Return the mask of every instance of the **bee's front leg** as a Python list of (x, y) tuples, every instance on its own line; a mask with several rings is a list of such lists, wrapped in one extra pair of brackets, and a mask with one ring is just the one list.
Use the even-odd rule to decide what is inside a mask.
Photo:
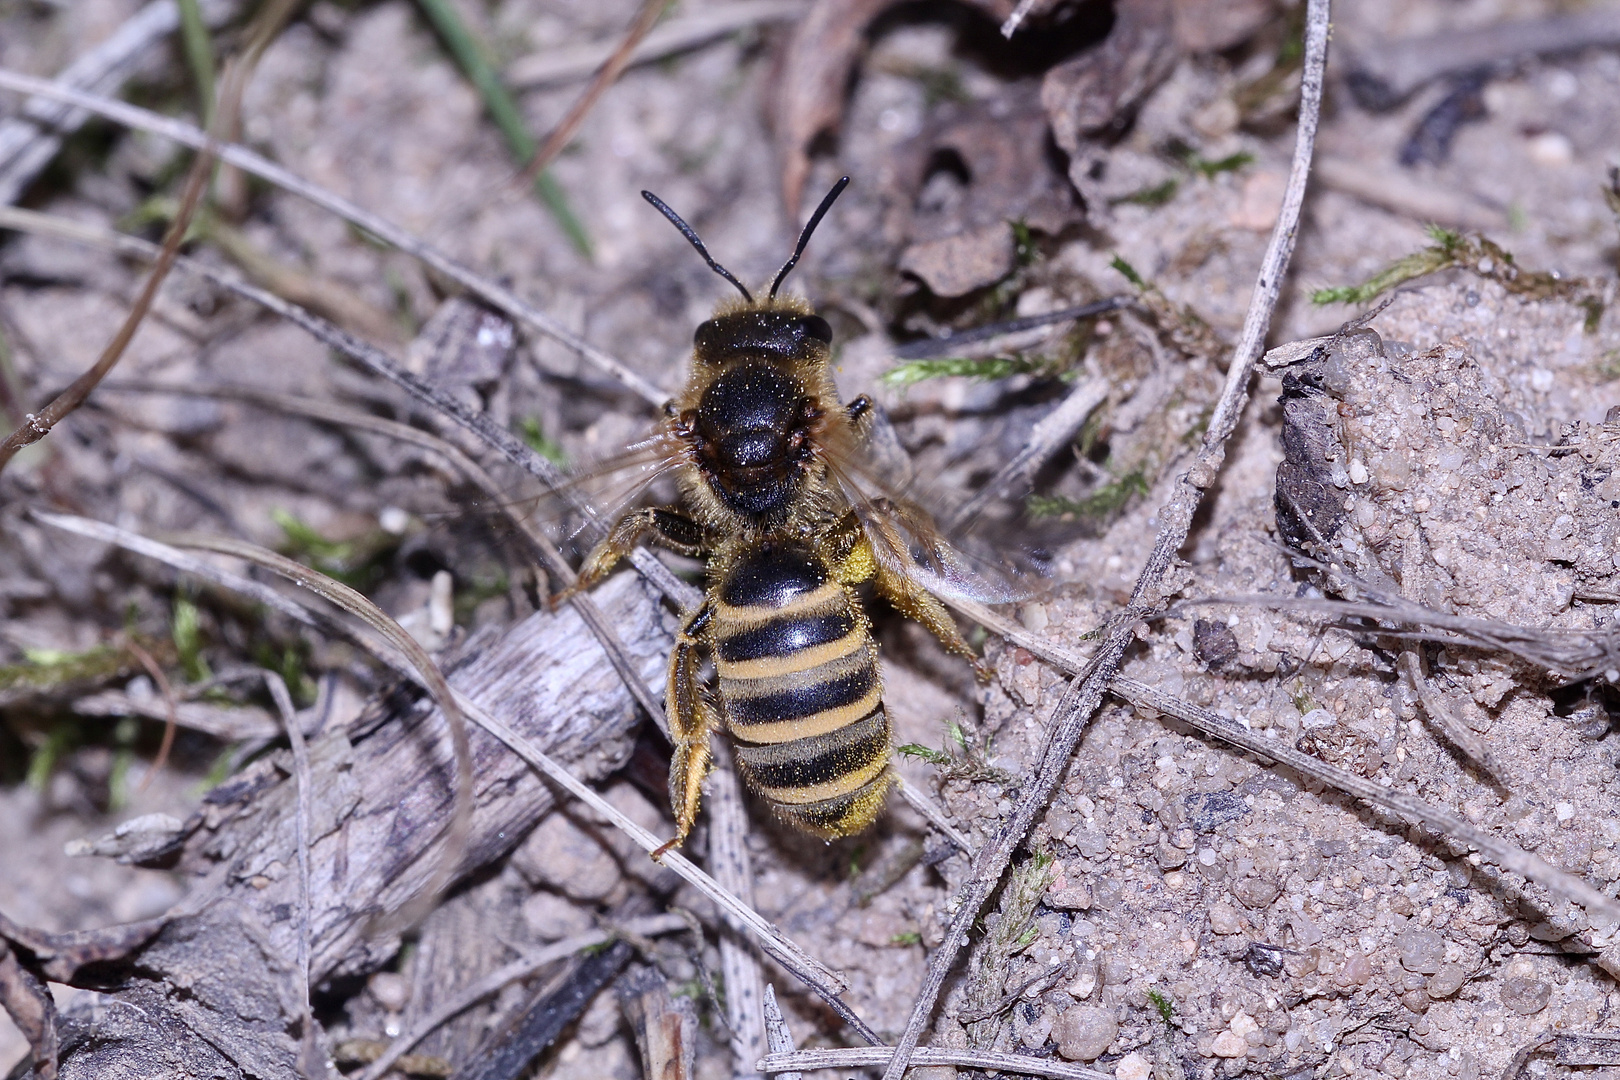
[(560, 604), (597, 584), (625, 557), (641, 543), (648, 540), (683, 555), (700, 558), (706, 549), (702, 529), (692, 518), (679, 511), (663, 507), (654, 507), (633, 511), (620, 518), (607, 535), (588, 555), (575, 582), (556, 596), (555, 603)]
[(671, 803), (677, 822), (676, 836), (653, 852), (651, 857), (656, 861), (669, 850), (682, 844), (692, 828), (699, 808), (702, 784), (711, 760), (710, 737), (716, 725), (711, 707), (704, 698), (700, 678), (700, 650), (714, 612), (713, 599), (706, 600), (682, 626), (671, 654), (666, 693), (666, 714), (674, 747), (669, 776)]

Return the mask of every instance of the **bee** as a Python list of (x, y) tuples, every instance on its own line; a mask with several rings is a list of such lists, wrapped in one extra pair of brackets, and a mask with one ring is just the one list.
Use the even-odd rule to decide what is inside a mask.
[[(697, 608), (684, 614), (667, 669), (666, 711), (674, 748), (668, 785), (678, 833), (654, 857), (685, 840), (699, 809), (701, 785), (711, 762), (710, 738), (721, 729), (730, 734), (743, 781), (787, 824), (828, 841), (860, 832), (875, 822), (893, 783), (891, 725), (884, 707), (877, 646), (856, 586), (865, 584), (989, 677), (935, 593), (1004, 600), (942, 539), (923, 510), (887, 493), (859, 463), (859, 451), (873, 415), (873, 401), (864, 395), (842, 403), (830, 374), (832, 328), (807, 302), (778, 294), (823, 217), (849, 182), (846, 176), (824, 198), (761, 299), (714, 259), (694, 230), (654, 194), (641, 193), (742, 296), (724, 303), (695, 330), (690, 378), (666, 407), (658, 435), (644, 445), (660, 471), (675, 471), (681, 503), (635, 510), (620, 517), (589, 555), (568, 594), (590, 588), (644, 540), (707, 562), (707, 591)], [(711, 697), (702, 678), (704, 653), (713, 659), (717, 685)]]

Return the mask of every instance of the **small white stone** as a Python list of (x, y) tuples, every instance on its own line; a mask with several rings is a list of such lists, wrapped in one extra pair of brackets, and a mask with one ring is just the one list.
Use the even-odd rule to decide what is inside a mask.
[(1359, 485), (1366, 483), (1370, 475), (1364, 463), (1357, 458), (1351, 462), (1347, 472), (1352, 484)]
[(410, 517), (406, 511), (396, 506), (389, 506), (382, 509), (378, 515), (378, 524), (385, 531), (394, 535), (404, 535), (410, 524)]
[(1575, 157), (1574, 147), (1569, 139), (1561, 133), (1549, 131), (1532, 137), (1528, 143), (1528, 152), (1532, 160), (1541, 165), (1551, 167), (1567, 166), (1573, 162)]
[(1557, 820), (1561, 822), (1566, 822), (1572, 819), (1576, 813), (1573, 804), (1566, 802), (1560, 802), (1556, 804), (1555, 809)]
[(1532, 388), (1538, 392), (1547, 392), (1552, 388), (1554, 381), (1553, 373), (1547, 368), (1537, 367), (1531, 371), (1529, 380)]
[(1232, 1032), (1245, 1038), (1250, 1034), (1259, 1030), (1259, 1024), (1246, 1012), (1240, 1011), (1234, 1016), (1229, 1025)]
[(1140, 1053), (1132, 1052), (1122, 1057), (1116, 1064), (1114, 1074), (1117, 1080), (1147, 1080), (1152, 1074), (1152, 1069), (1148, 1061)]
[(1211, 1049), (1216, 1056), (1226, 1058), (1236, 1058), (1246, 1056), (1248, 1049), (1247, 1039), (1230, 1030), (1222, 1032), (1215, 1037)]

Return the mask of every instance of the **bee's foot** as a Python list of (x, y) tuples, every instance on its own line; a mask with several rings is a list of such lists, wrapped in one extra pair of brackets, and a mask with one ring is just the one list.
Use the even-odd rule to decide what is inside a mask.
[(663, 856), (670, 851), (679, 847), (684, 841), (687, 834), (683, 831), (651, 852), (650, 857), (655, 862), (662, 863)]

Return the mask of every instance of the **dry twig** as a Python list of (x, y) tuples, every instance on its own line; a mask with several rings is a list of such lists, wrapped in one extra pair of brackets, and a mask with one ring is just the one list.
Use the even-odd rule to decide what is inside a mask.
[[(803, 0), (743, 0), (733, 3), (723, 3), (684, 14), (652, 30), (630, 53), (627, 66), (639, 65), (702, 45), (722, 36), (757, 24), (793, 20), (807, 8)], [(599, 69), (620, 47), (618, 43), (607, 41), (597, 43), (558, 46), (513, 61), (506, 72), (506, 81), (514, 90), (560, 84), (584, 77)]]
[[(592, 948), (616, 939), (614, 930), (598, 930), (574, 936), (529, 953), (493, 971), (448, 999), (388, 1044), (387, 1048), (358, 1076), (356, 1080), (380, 1080), (399, 1059), (450, 1019), (512, 983), (525, 979), (548, 966), (588, 948)], [(623, 931), (642, 937), (648, 937), (687, 930), (687, 922), (679, 915), (659, 915), (632, 920), (623, 927)]]
[[(1533, 880), (1558, 898), (1582, 905), (1596, 917), (1620, 922), (1620, 902), (1607, 898), (1580, 879), (1442, 809), (1302, 753), (1269, 735), (1260, 735), (1239, 720), (1227, 719), (1132, 679), (1117, 675), (1110, 685), (1110, 692), (1133, 704), (1179, 718), (1195, 728), (1239, 748), (1283, 764), (1303, 776), (1316, 780), (1386, 811), (1417, 821), (1436, 835), (1474, 846), (1501, 868)], [(977, 604), (953, 601), (953, 606), (982, 625), (1064, 671), (1079, 674), (1096, 662), (1091, 658), (1075, 654)]]
[(1159, 602), (1160, 581), (1184, 542), (1203, 494), (1215, 481), (1230, 437), (1248, 400), (1248, 388), (1293, 250), (1319, 116), (1329, 20), (1329, 0), (1309, 0), (1305, 38), (1305, 56), (1298, 133), (1287, 189), (1224, 385), (1201, 446), (1190, 468), (1176, 480), (1170, 497), (1158, 515), (1162, 524), (1151, 555), (1138, 579), (1124, 617), (1117, 619), (1083, 677), (1076, 677), (1055, 710), (1036, 777), (1030, 781), (1010, 818), (979, 851), (956, 901), (958, 907), (942, 943), (930, 959), (929, 970), (910, 1019), (884, 1074), (884, 1080), (899, 1080), (909, 1064), (945, 980), (980, 911), (1011, 858), (1068, 767), (1078, 740), (1116, 673), (1124, 651), (1134, 638), (1134, 622)]
[(0, 69), (0, 88), (60, 100), (98, 114), (133, 129), (143, 130), (191, 147), (211, 149), (220, 160), (317, 204), (434, 268), (506, 314), (577, 353), (588, 362), (653, 405), (660, 406), (669, 396), (618, 360), (566, 329), (563, 325), (497, 283), (478, 274), (407, 231), (239, 145), (218, 143), (194, 126), (111, 99), (63, 87), (7, 69)]
[[(1050, 1058), (989, 1051), (955, 1050), (928, 1047), (915, 1049), (910, 1057), (912, 1066), (956, 1066), (969, 1069), (990, 1070), (1020, 1076), (1047, 1077), (1056, 1080), (1114, 1080), (1111, 1074)], [(892, 1046), (803, 1050), (788, 1054), (773, 1054), (758, 1062), (759, 1071), (766, 1073), (794, 1073), (802, 1069), (845, 1069), (892, 1064), (897, 1052)]]
[(307, 745), (287, 686), (280, 675), (270, 670), (263, 670), (264, 682), (279, 711), (288, 737), (293, 759), (296, 790), (295, 834), (299, 879), (299, 929), (297, 941), (296, 973), (298, 977), (296, 992), (302, 1030), (300, 1045), (300, 1065), (307, 1077), (325, 1076), (325, 1052), (317, 1042), (310, 992), (311, 917), (310, 866), (310, 847), (313, 777)]

